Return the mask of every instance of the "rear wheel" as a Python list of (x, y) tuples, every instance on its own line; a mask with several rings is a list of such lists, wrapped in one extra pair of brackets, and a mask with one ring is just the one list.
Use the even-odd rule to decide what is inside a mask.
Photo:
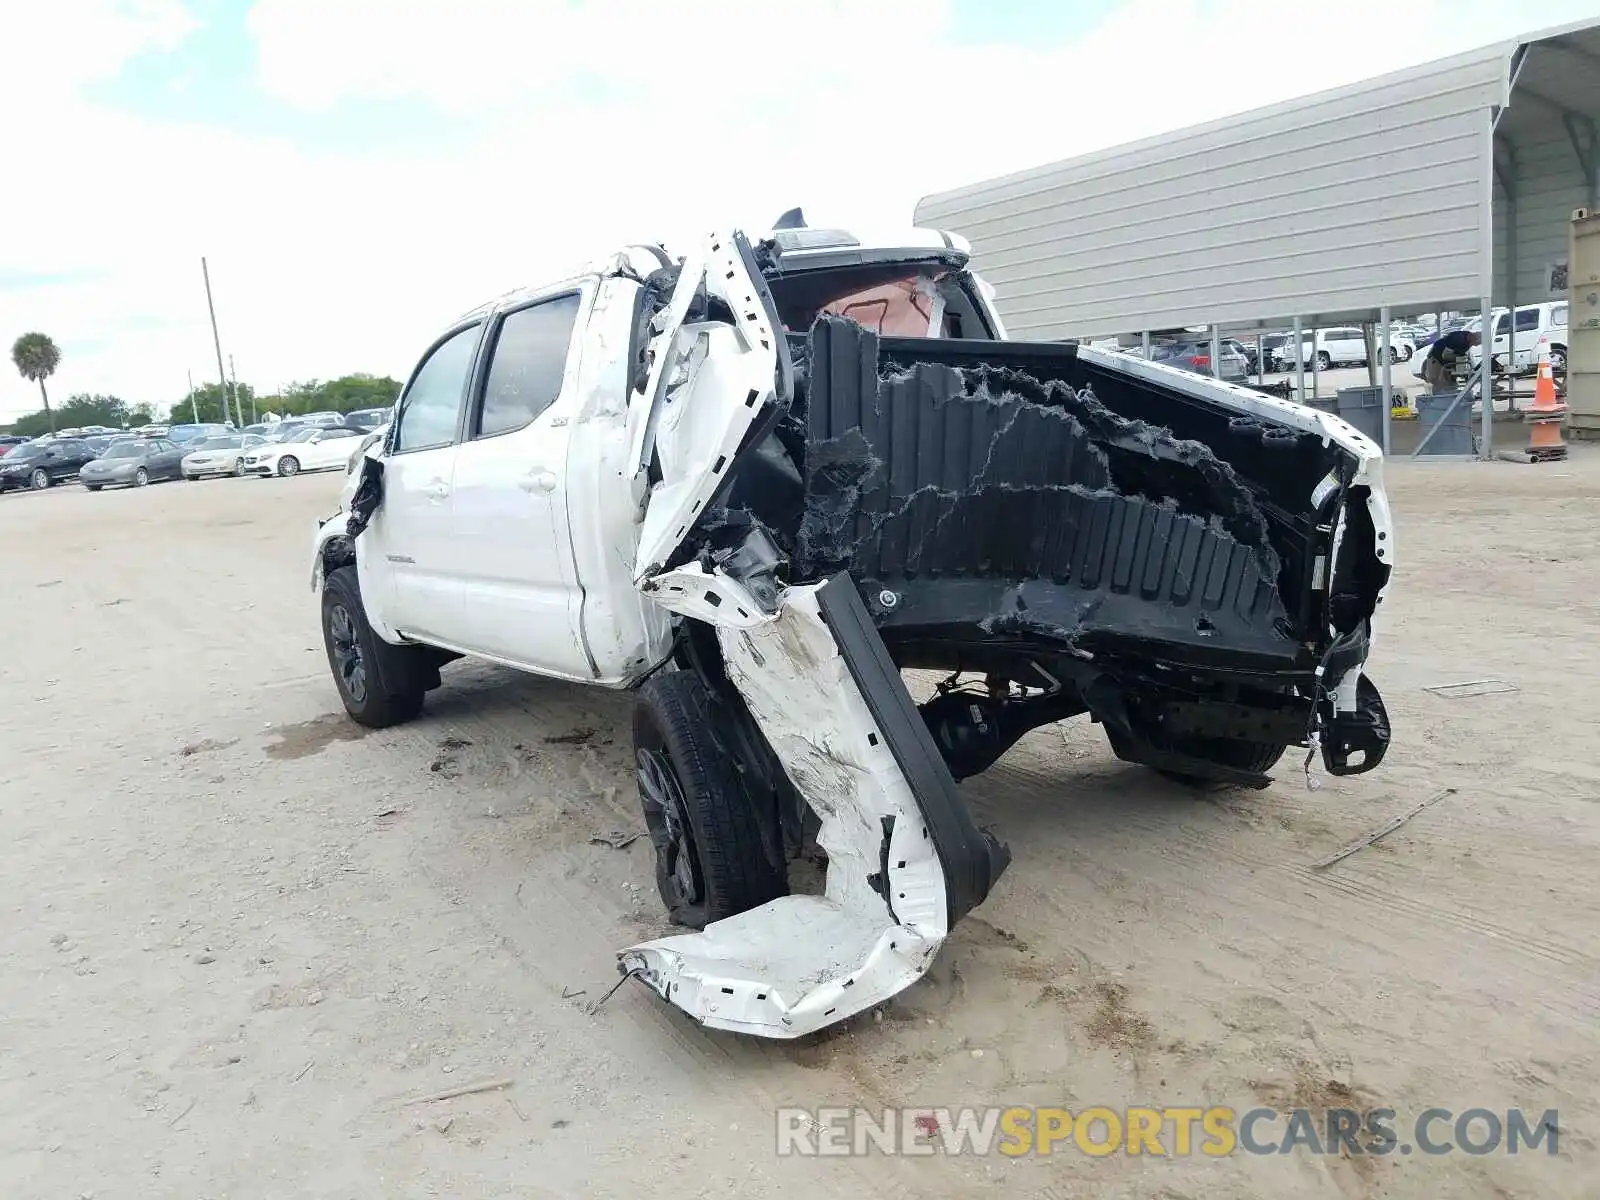
[(102, 489), (103, 485), (97, 484), (85, 484), (86, 489), (91, 492), (98, 492)]
[(393, 646), (379, 638), (365, 615), (355, 566), (344, 566), (328, 574), (322, 593), (322, 618), (325, 646), (332, 673), (347, 712), (357, 723), (372, 728), (383, 728), (414, 719), (421, 712), (425, 693), (437, 680), (437, 670), (422, 647)]
[(654, 677), (639, 690), (634, 711), (634, 752), (641, 804), (655, 855), (657, 888), (672, 920), (695, 929), (756, 907), (788, 892), (786, 874), (768, 859), (755, 803), (728, 748), (736, 740), (717, 728), (721, 718), (703, 681), (691, 671), (679, 671)]
[[(1264, 776), (1280, 760), (1286, 749), (1286, 745), (1254, 742), (1224, 738), (1195, 738), (1170, 741), (1171, 750), (1230, 769)], [(1217, 781), (1197, 774), (1158, 768), (1158, 773), (1185, 786), (1209, 789), (1219, 786)]]
[(1332, 365), (1331, 355), (1327, 351), (1317, 352), (1316, 360), (1319, 370), (1325, 371), (1330, 369)]

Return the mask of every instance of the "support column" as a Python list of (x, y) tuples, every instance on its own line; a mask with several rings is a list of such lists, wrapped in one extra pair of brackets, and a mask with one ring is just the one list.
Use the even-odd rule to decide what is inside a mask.
[(1304, 350), (1302, 323), (1301, 317), (1295, 316), (1293, 326), (1293, 341), (1295, 348), (1294, 355), (1296, 366), (1296, 391), (1298, 402), (1306, 403), (1305, 389)]
[(1389, 306), (1385, 305), (1380, 310), (1380, 320), (1382, 327), (1381, 349), (1380, 353), (1382, 365), (1382, 450), (1386, 456), (1390, 453), (1391, 443), (1391, 412), (1393, 395), (1392, 374), (1392, 350), (1391, 311)]

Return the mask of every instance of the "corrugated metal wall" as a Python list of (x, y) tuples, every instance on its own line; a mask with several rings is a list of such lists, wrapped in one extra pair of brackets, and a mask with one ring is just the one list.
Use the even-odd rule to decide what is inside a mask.
[(1516, 194), (1515, 205), (1507, 204), (1504, 189), (1496, 186), (1495, 273), (1494, 303), (1509, 305), (1508, 271), (1511, 257), (1510, 239), (1515, 236), (1515, 301), (1520, 304), (1559, 298), (1546, 293), (1546, 266), (1567, 259), (1571, 212), (1586, 204), (1586, 185), (1572, 145), (1559, 121), (1550, 120), (1547, 134), (1536, 141), (1518, 141), (1514, 147), (1515, 173), (1511, 182)]
[(1092, 337), (1216, 321), (1224, 324), (1293, 317), (1340, 319), (1387, 302), (1400, 311), (1478, 297), (1483, 291), (1481, 222), (1490, 108), (1506, 101), (1509, 51), (1497, 47), (1158, 138), (925, 198), (917, 207), (917, 224), (958, 231), (973, 242), (977, 267), (997, 289), (999, 307), (1014, 336), (1028, 338)]

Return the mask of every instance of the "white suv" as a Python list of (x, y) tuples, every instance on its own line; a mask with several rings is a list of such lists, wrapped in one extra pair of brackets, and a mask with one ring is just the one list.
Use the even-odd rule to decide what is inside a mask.
[[(796, 1038), (882, 1002), (922, 976), (954, 922), (983, 901), (1010, 859), (1004, 844), (977, 824), (954, 782), (985, 770), (1031, 729), (1081, 715), (1100, 722), (1117, 756), (1179, 777), (1260, 786), (1288, 745), (1320, 747), (1324, 769), (1341, 776), (1377, 767), (1390, 740), (1384, 705), (1362, 669), (1395, 552), (1378, 447), (1337, 417), (1192, 373), (1077, 344), (1008, 342), (961, 238), (924, 229), (884, 243), (804, 226), (797, 214), (753, 246), (737, 233), (714, 235), (676, 261), (658, 246), (629, 247), (579, 274), (487, 303), (444, 330), (410, 376), (388, 434), (349, 475), (339, 512), (317, 529), (311, 571), (333, 683), (353, 720), (376, 727), (416, 718), (445, 661), (465, 655), (548, 676), (633, 692), (636, 781), (663, 905), (688, 932), (621, 950), (620, 968), (710, 1027)], [(812, 843), (828, 856), (824, 894), (790, 894), (788, 863)], [(932, 700), (915, 704), (900, 669), (939, 669), (947, 678)]]
[[(1359, 327), (1335, 327), (1304, 334), (1302, 344), (1303, 363), (1309, 368), (1314, 364), (1323, 371), (1338, 366), (1358, 366), (1367, 363), (1367, 348), (1363, 330)], [(1407, 336), (1391, 335), (1390, 362), (1407, 362), (1415, 353), (1415, 342)], [(1294, 341), (1292, 336), (1274, 352), (1279, 371), (1294, 370), (1296, 366)], [(1382, 349), (1380, 333), (1375, 335), (1380, 356)]]

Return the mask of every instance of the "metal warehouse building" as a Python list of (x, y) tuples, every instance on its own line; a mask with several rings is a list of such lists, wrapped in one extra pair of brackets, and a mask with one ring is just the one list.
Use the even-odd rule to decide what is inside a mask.
[(1300, 317), (1307, 328), (1448, 309), (1465, 310), (1554, 299), (1551, 270), (1565, 262), (1573, 210), (1595, 209), (1600, 178), (1600, 20), (1556, 28), (1332, 91), (928, 197), (917, 205), (917, 223), (960, 232), (973, 243), (977, 267), (995, 287), (1012, 336), (1037, 339), (1091, 338), (1212, 324), (1235, 330), (1283, 326)]

